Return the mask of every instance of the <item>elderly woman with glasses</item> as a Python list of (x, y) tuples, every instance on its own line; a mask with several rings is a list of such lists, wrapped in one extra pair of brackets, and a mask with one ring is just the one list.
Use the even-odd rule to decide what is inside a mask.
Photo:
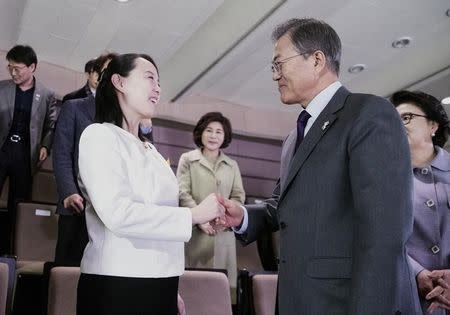
[(413, 168), (414, 180), (414, 190), (413, 195), (414, 203), (414, 223), (413, 232), (407, 244), (407, 248), (411, 264), (414, 271), (424, 312), (433, 310), (435, 314), (450, 314), (444, 310), (449, 309), (450, 259), (450, 154), (442, 149), (448, 137), (449, 131), (449, 120), (445, 111), (440, 102), (432, 96), (421, 92), (400, 91), (393, 94), (392, 101), (398, 112), (405, 127), (409, 143)]

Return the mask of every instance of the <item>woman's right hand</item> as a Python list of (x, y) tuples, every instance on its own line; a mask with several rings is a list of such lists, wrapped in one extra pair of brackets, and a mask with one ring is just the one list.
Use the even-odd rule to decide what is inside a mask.
[(222, 204), (220, 204), (216, 195), (216, 194), (212, 193), (205, 198), (200, 204), (193, 208), (191, 208), (192, 216), (192, 223), (193, 225), (206, 223), (224, 215), (225, 210)]
[(208, 235), (213, 236), (217, 233), (216, 231), (209, 222), (206, 223), (197, 225), (199, 229), (203, 232)]

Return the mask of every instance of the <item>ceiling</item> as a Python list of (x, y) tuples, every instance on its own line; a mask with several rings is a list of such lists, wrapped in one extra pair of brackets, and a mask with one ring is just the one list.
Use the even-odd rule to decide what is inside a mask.
[[(412, 87), (429, 91), (439, 98), (450, 95), (450, 18), (445, 14), (450, 8), (449, 0), (424, 1), (420, 0), (343, 0), (339, 1), (315, 0), (135, 0), (123, 4), (113, 0), (0, 0), (0, 50), (6, 51), (17, 43), (26, 43), (34, 47), (40, 60), (66, 68), (81, 72), (86, 61), (106, 51), (123, 52), (145, 52), (153, 56), (159, 66), (164, 100), (179, 102), (209, 102), (213, 100), (244, 106), (257, 110), (290, 111), (288, 107), (281, 104), (275, 84), (271, 81), (270, 64), (273, 47), (270, 37), (274, 25), (293, 17), (315, 17), (324, 20), (334, 27), (340, 36), (343, 44), (343, 55), (341, 67), (341, 80), (351, 91), (366, 92), (387, 96), (399, 89)], [(392, 42), (400, 36), (410, 36), (412, 40), (410, 47), (398, 49), (392, 48)], [(357, 74), (350, 74), (347, 70), (352, 64), (367, 64), (367, 70)]]

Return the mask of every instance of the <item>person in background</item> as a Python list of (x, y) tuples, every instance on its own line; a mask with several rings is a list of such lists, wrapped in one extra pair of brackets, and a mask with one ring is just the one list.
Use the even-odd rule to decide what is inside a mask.
[(87, 62), (84, 69), (87, 81), (85, 85), (81, 88), (77, 90), (65, 95), (62, 100), (63, 103), (69, 100), (74, 99), (79, 99), (88, 97), (90, 94), (95, 96), (95, 92), (98, 84), (99, 72), (96, 68), (96, 59), (92, 59)]
[(37, 65), (37, 55), (31, 46), (17, 45), (8, 51), (6, 58), (8, 63), (7, 67), (12, 79), (0, 81), (0, 192), (8, 176), (9, 178), (8, 218), (0, 223), (0, 254), (11, 254), (11, 243), (15, 219), (15, 209), (17, 201), (30, 199), (31, 195), (32, 175), (38, 166), (49, 156), (52, 145), (55, 122), (57, 118), (55, 93), (43, 86), (34, 76)]
[(223, 215), (224, 211), (215, 194), (211, 194), (200, 204), (191, 208), (179, 207), (179, 194), (177, 180), (169, 165), (152, 144), (138, 138), (139, 123), (144, 119), (152, 118), (160, 98), (159, 72), (151, 56), (143, 54), (125, 54), (114, 57), (103, 74), (97, 90), (95, 123), (87, 127), (80, 138), (79, 151), (79, 185), (86, 202), (86, 219), (89, 241), (83, 255), (77, 294), (77, 314), (109, 314), (142, 314), (177, 315), (177, 304), (178, 279), (184, 270), (184, 245), (191, 237), (192, 225), (203, 224)]
[[(450, 129), (450, 123), (447, 115), (439, 100), (428, 94), (421, 92), (399, 91), (392, 95), (391, 99), (399, 114), (406, 130), (410, 149), (414, 177), (413, 204), (414, 223), (413, 232), (407, 243), (407, 250), (416, 279), (424, 313), (430, 308), (434, 314), (450, 314), (443, 309), (446, 305), (445, 295), (440, 294), (431, 300), (426, 297), (439, 284), (438, 279), (446, 280), (450, 279), (450, 154), (442, 148), (447, 140)], [(439, 271), (442, 277), (432, 277), (432, 271)], [(436, 311), (437, 306), (442, 308)]]
[[(210, 112), (202, 116), (195, 126), (193, 133), (193, 138), (197, 148), (181, 155), (178, 165), (177, 174), (180, 192), (180, 206), (193, 207), (197, 205), (211, 193), (218, 193), (226, 198), (230, 198), (241, 204), (245, 202), (245, 194), (239, 169), (237, 162), (226, 155), (221, 149), (228, 147), (232, 139), (232, 129), (229, 120), (219, 112)], [(236, 252), (236, 241), (233, 232), (229, 230), (217, 231), (208, 223), (195, 225), (191, 239), (185, 248), (186, 266), (197, 268), (213, 268), (226, 269), (232, 290), (236, 288), (237, 271)]]
[[(87, 93), (88, 95), (83, 98), (68, 99), (62, 106), (56, 126), (53, 150), (53, 164), (59, 201), (57, 205), (58, 221), (58, 235), (55, 253), (55, 265), (62, 266), (79, 266), (81, 261), (84, 249), (88, 241), (84, 212), (85, 202), (77, 182), (78, 170), (79, 139), (85, 128), (93, 122), (95, 113), (95, 93)], [(110, 53), (96, 58), (89, 76), (97, 79), (102, 71), (116, 54)], [(97, 87), (97, 83), (88, 79), (89, 91), (91, 85)], [(81, 89), (79, 93), (75, 93), (70, 96), (75, 98), (75, 94), (82, 96), (80, 92), (87, 89)]]

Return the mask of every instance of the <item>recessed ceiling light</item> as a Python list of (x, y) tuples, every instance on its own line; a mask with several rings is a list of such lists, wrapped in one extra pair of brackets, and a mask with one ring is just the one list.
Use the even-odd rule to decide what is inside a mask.
[(448, 97), (446, 97), (441, 100), (442, 104), (446, 105), (450, 105), (450, 96)]
[(403, 36), (405, 37), (401, 37), (393, 41), (392, 46), (394, 48), (404, 48), (410, 45), (412, 38), (407, 36)]
[(354, 74), (359, 73), (366, 69), (368, 67), (364, 64), (356, 64), (354, 65), (350, 67), (349, 66), (348, 72)]
[(129, 0), (115, 0), (120, 3), (125, 3), (131, 1)]

